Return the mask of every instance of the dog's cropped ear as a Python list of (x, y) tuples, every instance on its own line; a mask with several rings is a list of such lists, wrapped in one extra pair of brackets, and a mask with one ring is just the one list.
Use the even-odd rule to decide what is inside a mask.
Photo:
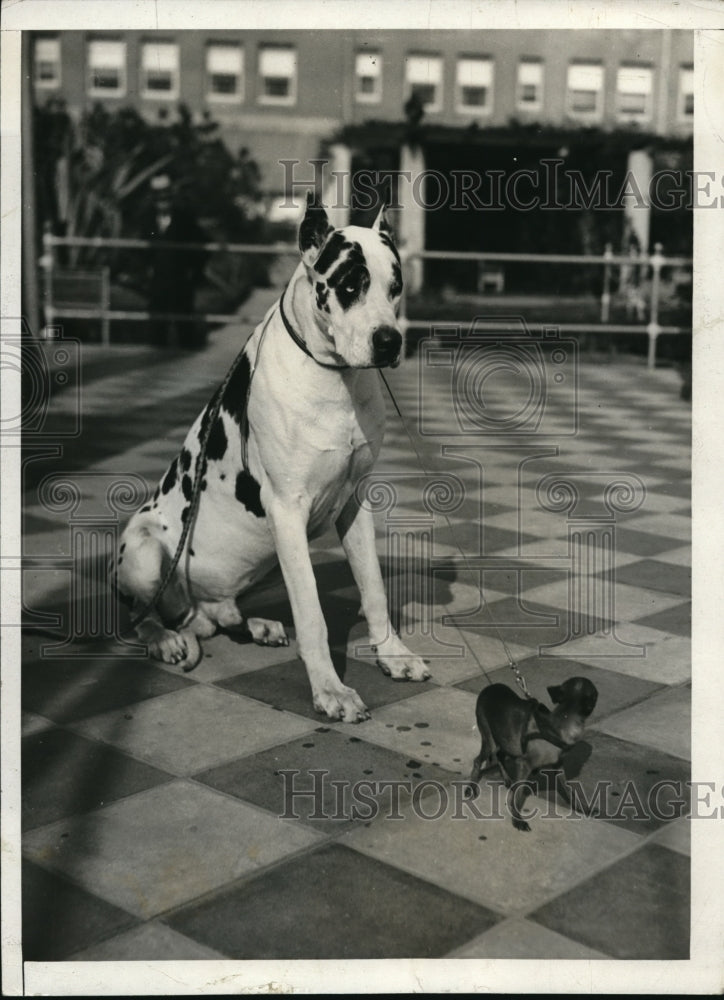
[(558, 704), (561, 700), (561, 694), (562, 694), (560, 684), (555, 686), (549, 686), (547, 690), (553, 704)]
[(372, 229), (386, 235), (391, 239), (395, 237), (387, 215), (387, 207), (384, 202), (372, 226)]
[(333, 231), (333, 227), (330, 223), (324, 207), (318, 203), (315, 192), (309, 191), (307, 195), (306, 211), (300, 226), (298, 241), (303, 262), (308, 268), (313, 265), (328, 235)]

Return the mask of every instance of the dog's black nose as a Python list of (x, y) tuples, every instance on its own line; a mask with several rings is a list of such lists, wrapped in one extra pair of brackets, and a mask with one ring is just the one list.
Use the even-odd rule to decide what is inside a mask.
[(399, 331), (393, 327), (385, 326), (377, 329), (372, 336), (372, 340), (374, 351), (374, 363), (378, 365), (390, 364), (398, 359), (402, 345), (402, 337)]

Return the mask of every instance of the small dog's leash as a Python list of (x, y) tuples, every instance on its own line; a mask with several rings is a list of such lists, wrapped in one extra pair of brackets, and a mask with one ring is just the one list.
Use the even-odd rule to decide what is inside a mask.
[[(508, 659), (508, 664), (513, 672), (516, 681), (526, 698), (534, 700), (528, 689), (526, 681), (517, 664), (492, 614), (481, 585), (480, 592), (483, 604)], [(430, 476), (419, 450), (412, 436), (390, 386), (381, 369), (378, 369), (379, 373), (414, 452), (423, 473), (426, 477)], [(466, 569), (472, 576), (473, 572), (465, 554), (455, 535), (455, 531), (449, 516), (442, 511), (455, 546), (461, 554)], [(468, 646), (480, 669), (490, 683), (491, 679), (471, 645)]]

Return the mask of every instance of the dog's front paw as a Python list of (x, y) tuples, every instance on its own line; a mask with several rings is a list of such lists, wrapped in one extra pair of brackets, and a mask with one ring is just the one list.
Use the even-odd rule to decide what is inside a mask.
[(357, 723), (370, 718), (370, 713), (358, 694), (351, 688), (344, 686), (333, 689), (326, 689), (315, 692), (313, 700), (315, 710), (326, 715), (329, 719), (352, 723)]
[(392, 634), (382, 642), (372, 647), (375, 651), (377, 664), (385, 674), (396, 680), (405, 680), (421, 682), (430, 679), (431, 673), (423, 659), (410, 651), (396, 635)]
[(513, 819), (512, 822), (515, 829), (524, 832), (530, 832), (531, 828), (530, 824), (526, 821), (521, 819)]

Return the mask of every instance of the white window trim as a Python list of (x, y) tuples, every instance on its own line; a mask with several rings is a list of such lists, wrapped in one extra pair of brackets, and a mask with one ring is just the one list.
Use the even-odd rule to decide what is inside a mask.
[[(367, 53), (361, 52), (355, 53), (355, 101), (359, 103), (374, 104), (379, 104), (382, 99), (383, 79), (384, 67), (382, 53), (378, 51)], [(374, 55), (378, 58), (380, 66), (379, 73), (376, 75), (377, 85), (375, 92), (371, 93), (364, 93), (358, 89), (359, 75), (357, 72), (357, 55)]]
[[(584, 111), (572, 109), (572, 90), (582, 88), (570, 88), (568, 81), (568, 69), (566, 77), (566, 115), (575, 120), (590, 122), (597, 122), (603, 120), (604, 112), (605, 74), (605, 67), (601, 67), (601, 86), (593, 93), (596, 93), (596, 108), (592, 111)], [(585, 64), (569, 64), (569, 70), (571, 65), (601, 65), (596, 63)]]
[[(651, 120), (653, 111), (654, 74), (652, 66), (629, 66), (627, 67), (619, 67), (616, 80), (616, 116), (619, 121), (628, 122), (626, 121), (646, 122)], [(621, 104), (621, 98), (623, 94), (633, 94), (635, 91), (623, 91), (619, 89), (619, 71), (626, 68), (635, 69), (648, 72), (650, 80), (650, 87), (648, 91), (636, 92), (636, 96), (641, 96), (645, 97), (645, 107), (644, 111), (638, 112), (633, 112), (622, 109)]]
[[(455, 109), (456, 113), (468, 116), (473, 115), (480, 117), (487, 117), (491, 115), (494, 107), (495, 91), (495, 66), (493, 58), (481, 57), (478, 61), (487, 63), (491, 66), (490, 83), (488, 86), (488, 99), (485, 105), (467, 105), (462, 102), (461, 94), (464, 85), (458, 82), (456, 74), (455, 88)], [(462, 57), (467, 61), (474, 61), (474, 57)], [(456, 64), (456, 73), (457, 75), (457, 62)]]
[[(257, 102), (262, 105), (279, 106), (294, 106), (297, 102), (298, 76), (298, 62), (295, 58), (295, 66), (293, 75), (289, 78), (291, 82), (290, 90), (289, 94), (284, 96), (270, 95), (264, 93), (264, 81), (265, 77), (261, 70), (261, 53), (267, 48), (274, 48), (274, 46), (263, 46), (258, 50), (257, 57), (257, 84), (258, 88), (257, 97)], [(293, 46), (286, 47), (297, 56), (297, 49)]]
[(146, 45), (152, 46), (157, 43), (149, 42), (143, 42), (141, 46), (141, 59), (139, 67), (140, 80), (139, 93), (141, 99), (153, 101), (171, 101), (178, 100), (180, 92), (180, 55), (178, 44), (173, 42), (165, 42), (157, 44), (171, 45), (175, 46), (178, 58), (176, 66), (173, 71), (172, 84), (172, 88), (168, 91), (149, 90), (146, 86), (146, 74), (147, 70), (143, 60), (143, 52)]
[[(36, 88), (49, 89), (55, 89), (60, 87), (62, 82), (62, 70), (61, 47), (60, 37), (54, 38), (40, 38), (36, 39), (33, 49), (33, 83)], [(42, 80), (38, 78), (36, 74), (37, 66), (37, 41), (53, 41), (57, 43), (58, 49), (57, 59), (54, 60), (56, 68), (56, 74), (53, 80)]]
[(90, 44), (86, 47), (87, 73), (87, 94), (92, 97), (105, 98), (124, 98), (127, 93), (127, 49), (125, 41), (119, 40), (117, 43), (123, 46), (123, 65), (119, 68), (120, 84), (118, 88), (113, 90), (106, 88), (102, 88), (94, 87), (92, 81), (95, 67), (91, 64), (89, 56), (90, 48)]
[[(228, 104), (240, 104), (244, 102), (246, 94), (245, 81), (246, 64), (245, 61), (245, 52), (243, 46), (234, 46), (230, 45), (224, 47), (233, 48), (239, 48), (241, 56), (241, 67), (238, 76), (238, 91), (233, 94), (223, 94), (212, 91), (211, 86), (211, 78), (212, 74), (209, 70), (207, 64), (205, 64), (206, 91), (205, 94), (206, 100), (211, 103)], [(212, 42), (207, 48), (214, 47)], [(218, 45), (219, 48), (224, 46)]]
[[(434, 103), (426, 104), (424, 106), (425, 113), (437, 113), (442, 111), (443, 107), (444, 62), (442, 56), (438, 55), (426, 55), (423, 53), (408, 53), (408, 56), (432, 60), (436, 60), (440, 66), (440, 80), (435, 82), (436, 92), (436, 99)], [(403, 68), (405, 83), (404, 91), (406, 102), (411, 96), (415, 85), (423, 85), (409, 80), (407, 74), (407, 60), (403, 60), (404, 68)]]
[[(545, 71), (543, 60), (521, 59), (518, 63), (518, 68), (516, 71), (516, 110), (529, 113), (538, 113), (542, 111), (544, 103)], [(537, 85), (539, 94), (538, 99), (534, 102), (523, 102), (521, 99), (521, 87), (523, 86), (518, 79), (518, 71), (521, 64), (526, 63), (541, 66), (541, 76), (540, 81)]]
[[(693, 67), (689, 66), (679, 66), (678, 83), (677, 106), (677, 120), (681, 123), (693, 123), (694, 115), (685, 113), (685, 97), (690, 93), (694, 96), (693, 75)], [(682, 79), (685, 73), (692, 73), (692, 87), (691, 91), (684, 91), (682, 88)]]

